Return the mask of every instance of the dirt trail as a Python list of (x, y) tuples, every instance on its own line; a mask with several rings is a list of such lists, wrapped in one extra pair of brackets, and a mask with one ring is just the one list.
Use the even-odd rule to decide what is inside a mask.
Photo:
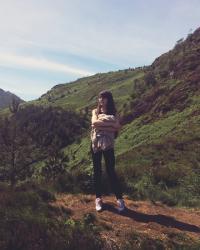
[(119, 214), (117, 210), (116, 200), (114, 196), (103, 196), (104, 206), (104, 210), (101, 212), (96, 212), (94, 204), (95, 196), (93, 195), (85, 195), (81, 194), (77, 195), (67, 194), (57, 194), (56, 196), (57, 200), (52, 203), (53, 206), (70, 209), (72, 213), (71, 217), (75, 219), (80, 219), (85, 215), (83, 214), (91, 213), (95, 214), (100, 224), (105, 226), (105, 230), (101, 233), (104, 238), (110, 241), (116, 242), (128, 232), (132, 230), (145, 234), (151, 238), (165, 240), (169, 239), (175, 235), (182, 233), (194, 240), (200, 239), (200, 209), (190, 209), (169, 207), (159, 202), (153, 203), (149, 201), (136, 201), (129, 199), (126, 195), (124, 198), (127, 208), (125, 212)]

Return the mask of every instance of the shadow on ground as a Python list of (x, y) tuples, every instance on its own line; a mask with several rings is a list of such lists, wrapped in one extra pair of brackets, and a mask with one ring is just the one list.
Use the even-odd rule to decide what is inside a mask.
[(160, 214), (154, 215), (147, 214), (139, 212), (137, 212), (126, 207), (125, 211), (119, 213), (118, 211), (112, 204), (108, 203), (104, 203), (102, 212), (105, 210), (118, 214), (118, 215), (127, 217), (139, 222), (145, 222), (143, 223), (154, 222), (163, 225), (163, 226), (176, 228), (183, 231), (187, 231), (191, 232), (200, 233), (200, 227), (190, 224), (182, 222), (177, 220), (173, 217)]

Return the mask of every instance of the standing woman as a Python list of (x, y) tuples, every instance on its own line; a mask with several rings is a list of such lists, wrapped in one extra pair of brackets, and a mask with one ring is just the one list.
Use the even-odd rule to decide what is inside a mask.
[[(91, 125), (92, 128), (91, 133), (91, 151), (93, 163), (94, 177), (94, 185), (96, 196), (95, 203), (97, 212), (103, 210), (103, 204), (101, 188), (101, 184), (102, 164), (101, 166), (102, 154), (103, 154), (105, 161), (106, 169), (112, 189), (116, 197), (118, 209), (119, 212), (124, 211), (125, 207), (124, 201), (122, 197), (122, 192), (120, 184), (117, 176), (115, 170), (115, 162), (114, 145), (114, 141), (118, 132), (121, 128), (115, 106), (112, 94), (109, 90), (103, 90), (98, 95), (98, 99), (97, 108), (92, 110), (92, 114)], [(104, 117), (104, 119), (100, 119), (100, 117)]]

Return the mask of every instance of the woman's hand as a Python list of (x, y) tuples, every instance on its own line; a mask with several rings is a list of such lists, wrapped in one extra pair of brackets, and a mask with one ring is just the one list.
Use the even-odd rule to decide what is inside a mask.
[(102, 120), (98, 119), (96, 113), (95, 108), (92, 112), (92, 116), (91, 123), (92, 128), (96, 128), (103, 127), (103, 129), (110, 128), (114, 129), (116, 131), (120, 130), (122, 126), (119, 121), (120, 119), (119, 120), (119, 116), (117, 113), (116, 118), (116, 120), (115, 121), (109, 120)]
[(122, 124), (120, 124), (116, 122), (117, 123), (115, 123), (111, 126), (114, 126), (112, 127), (118, 130), (120, 130), (122, 126), (120, 125)]

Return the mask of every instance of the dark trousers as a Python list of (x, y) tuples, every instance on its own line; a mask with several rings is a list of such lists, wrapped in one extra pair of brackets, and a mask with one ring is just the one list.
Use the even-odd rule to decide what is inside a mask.
[(108, 175), (112, 190), (118, 200), (122, 198), (122, 193), (120, 184), (117, 176), (115, 170), (115, 161), (114, 148), (109, 149), (104, 151), (99, 151), (95, 153), (94, 152), (92, 148), (92, 143), (91, 146), (91, 151), (93, 163), (94, 176), (93, 177), (94, 181), (94, 185), (96, 196), (96, 198), (100, 198), (101, 196), (101, 184), (102, 166), (101, 162), (102, 158), (102, 153), (105, 159), (106, 171)]

